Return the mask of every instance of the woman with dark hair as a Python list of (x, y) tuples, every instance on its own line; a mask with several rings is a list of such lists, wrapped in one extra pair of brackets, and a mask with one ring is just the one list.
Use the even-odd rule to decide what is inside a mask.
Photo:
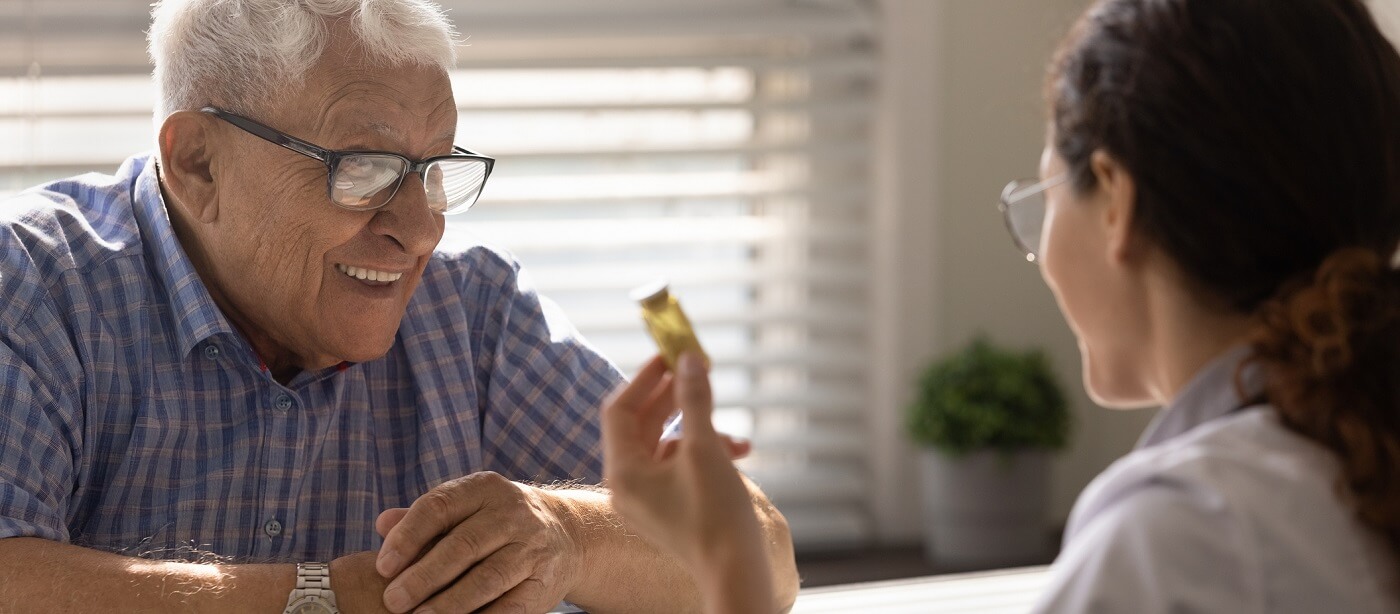
[[(1400, 274), (1391, 263), (1400, 244), (1400, 58), (1359, 0), (1102, 0), (1089, 9), (1066, 38), (1050, 67), (1047, 90), (1050, 119), (1039, 179), (1009, 185), (1001, 203), (1014, 239), (1040, 267), (1080, 345), (1087, 389), (1096, 402), (1109, 407), (1166, 406), (1133, 452), (1102, 473), (1078, 498), (1039, 610), (1125, 612), (1400, 612)], [(715, 612), (743, 610), (745, 577), (727, 564), (761, 573), (763, 556), (742, 486), (713, 430), (689, 427), (708, 419), (708, 386), (701, 368), (683, 364), (673, 380), (654, 362), (605, 411), (608, 473), (619, 507), (644, 534), (690, 560)], [(678, 405), (690, 415), (683, 440), (650, 445), (630, 428)]]

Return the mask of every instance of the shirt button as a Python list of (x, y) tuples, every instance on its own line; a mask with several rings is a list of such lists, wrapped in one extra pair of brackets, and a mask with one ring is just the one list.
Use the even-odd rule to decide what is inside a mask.
[(213, 360), (217, 358), (220, 354), (220, 348), (216, 345), (209, 345), (204, 348), (204, 353), (207, 359)]
[(263, 528), (265, 534), (270, 537), (276, 537), (280, 535), (283, 528), (281, 523), (277, 519), (273, 519), (266, 522)]
[(288, 395), (282, 394), (277, 397), (275, 403), (276, 408), (281, 411), (287, 411), (291, 409), (293, 405), (293, 401)]

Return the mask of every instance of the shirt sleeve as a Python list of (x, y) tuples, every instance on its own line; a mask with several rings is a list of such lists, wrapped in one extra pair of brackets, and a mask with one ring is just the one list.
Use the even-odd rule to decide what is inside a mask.
[(601, 480), (602, 462), (600, 407), (607, 395), (625, 381), (621, 373), (582, 338), (556, 305), (535, 293), (526, 274), (513, 266), (514, 274), (509, 276), (482, 344), (490, 358), (482, 414), (483, 457), (485, 467), (511, 479), (541, 482), (578, 481), (595, 484)]
[(0, 436), (0, 538), (17, 537), (35, 537), (66, 542), (69, 536), (65, 520), (74, 482), (75, 437), (63, 401), (38, 374), (39, 370), (0, 340)]
[(1157, 483), (1139, 486), (1098, 510), (1074, 536), (1051, 568), (1049, 585), (1033, 612), (1040, 613), (1238, 613), (1262, 612), (1254, 574), (1250, 571), (1244, 529), (1221, 498), (1180, 485)]

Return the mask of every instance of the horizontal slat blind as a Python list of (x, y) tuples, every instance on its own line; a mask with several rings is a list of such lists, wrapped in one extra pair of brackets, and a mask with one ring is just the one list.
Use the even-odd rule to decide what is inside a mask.
[(514, 6), (454, 7), (470, 16), (457, 18), (473, 44), (464, 50), (460, 92), (464, 142), (503, 156), (499, 177), (462, 225), (519, 253), (543, 291), (561, 304), (588, 337), (629, 371), (654, 350), (636, 322), (636, 307), (626, 300), (625, 288), (661, 276), (670, 277), (713, 356), (721, 426), (754, 437), (756, 454), (743, 464), (788, 516), (800, 548), (861, 543), (869, 537), (861, 403), (865, 396), (866, 202), (869, 195), (869, 123), (876, 65), (870, 16), (849, 3), (726, 2), (717, 6), (622, 1), (589, 16)]
[[(712, 356), (720, 428), (754, 438), (756, 453), (742, 464), (787, 515), (800, 549), (862, 544), (870, 537), (862, 415), (866, 390), (867, 236), (865, 205), (870, 196), (870, 117), (877, 63), (872, 17), (859, 2), (616, 0), (582, 4), (538, 1), (496, 3), (444, 1), (467, 40), (453, 81), (460, 112), (458, 143), (500, 159), (478, 208), (449, 222), (449, 242), (483, 239), (517, 254), (540, 292), (554, 299), (592, 342), (629, 373), (654, 352), (626, 290), (661, 276), (671, 280)], [(148, 0), (47, 0), (0, 4), (0, 195), (47, 179), (94, 170), (111, 171), (124, 156), (150, 147), (152, 92), (143, 50)]]

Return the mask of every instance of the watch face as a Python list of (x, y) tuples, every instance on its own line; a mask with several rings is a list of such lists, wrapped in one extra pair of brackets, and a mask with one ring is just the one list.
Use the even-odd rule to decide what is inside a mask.
[(318, 599), (311, 599), (297, 602), (290, 608), (286, 612), (286, 614), (335, 614), (335, 610), (331, 608)]

